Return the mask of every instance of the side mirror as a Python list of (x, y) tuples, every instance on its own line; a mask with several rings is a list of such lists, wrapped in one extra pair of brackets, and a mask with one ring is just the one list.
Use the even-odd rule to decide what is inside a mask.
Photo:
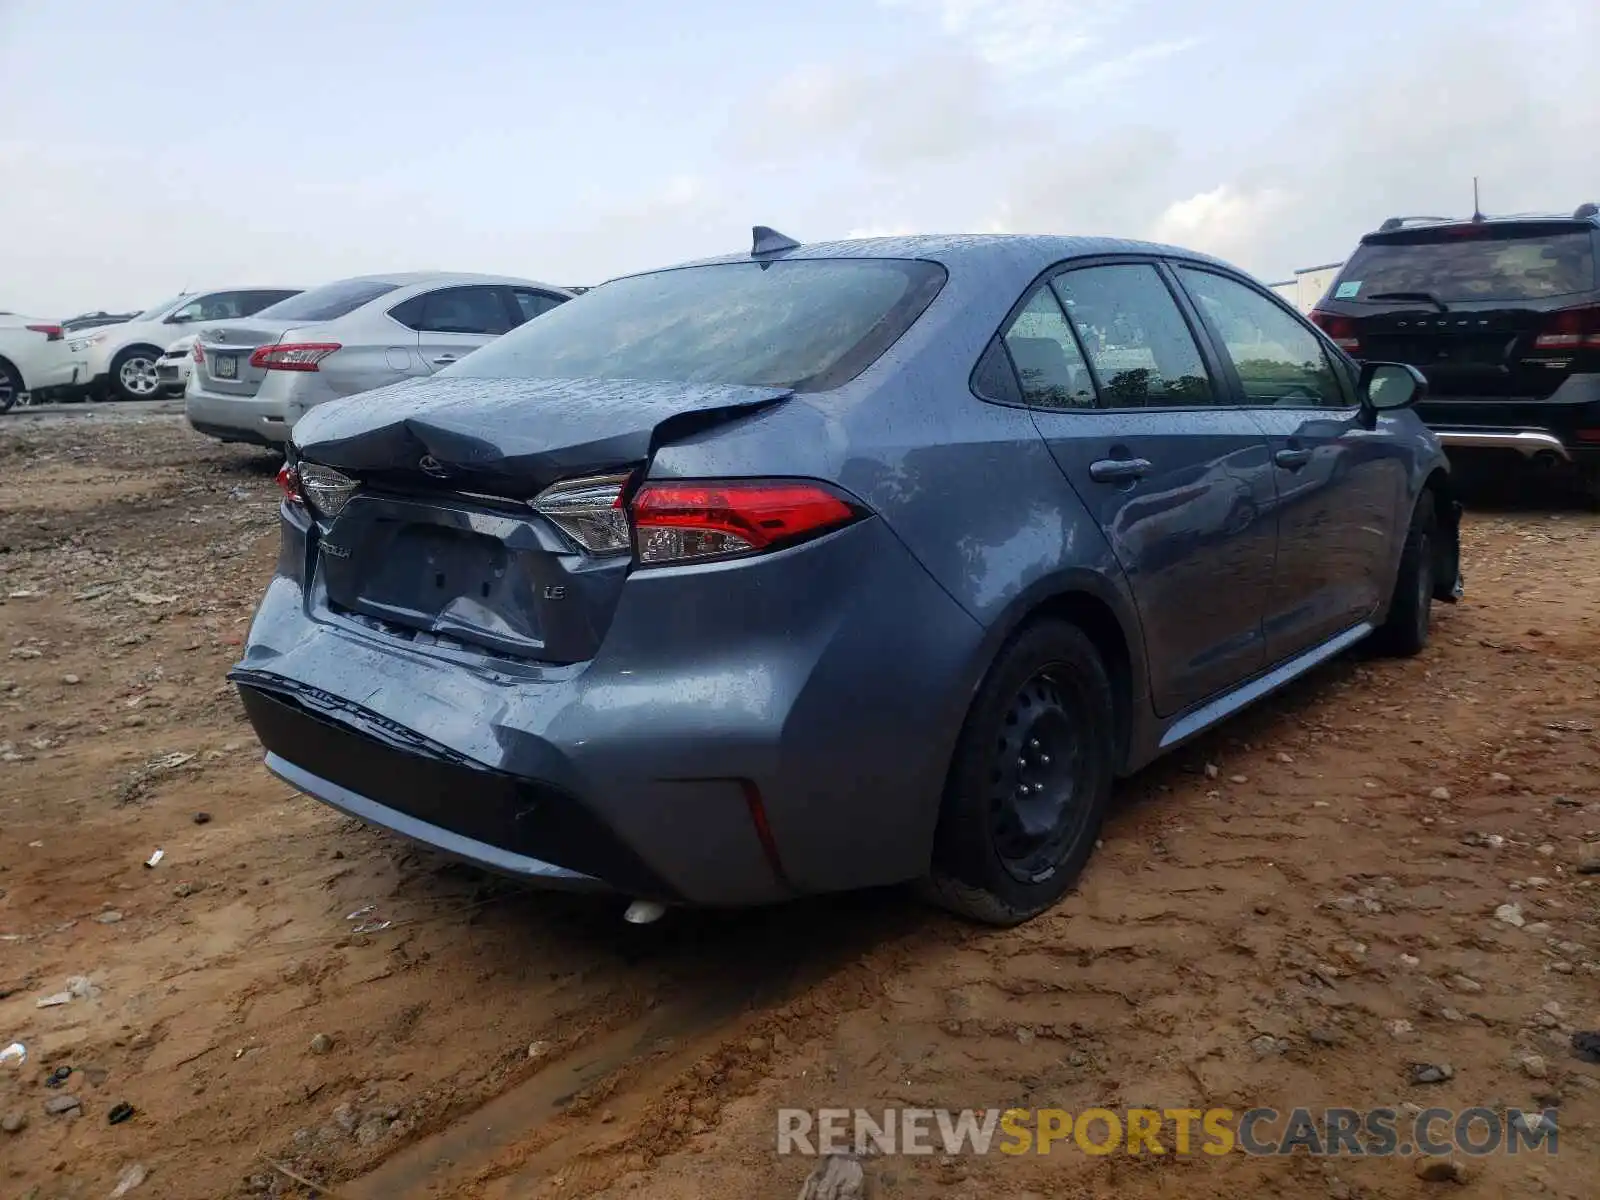
[(187, 324), (196, 318), (186, 313), (180, 312), (171, 315), (166, 319), (165, 323), (176, 324)]
[(1397, 411), (1411, 406), (1426, 398), (1428, 387), (1425, 376), (1416, 367), (1406, 364), (1378, 362), (1365, 362), (1361, 364), (1358, 392), (1362, 405), (1373, 412)]

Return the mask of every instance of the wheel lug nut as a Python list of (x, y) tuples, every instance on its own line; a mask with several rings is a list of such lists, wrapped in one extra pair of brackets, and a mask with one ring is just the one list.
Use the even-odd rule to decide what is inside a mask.
[(1030, 749), (1037, 750), (1040, 746), (1039, 740), (1036, 738), (1030, 738), (1028, 742), (1028, 746)]
[(1020, 756), (1017, 760), (1017, 766), (1018, 770), (1025, 770), (1028, 765), (1026, 758)]
[(1037, 793), (1044, 791), (1044, 786), (1042, 782), (1037, 782), (1032, 785), (1032, 792)]
[(1049, 754), (1041, 754), (1039, 758), (1040, 765), (1045, 766), (1049, 766), (1051, 761)]

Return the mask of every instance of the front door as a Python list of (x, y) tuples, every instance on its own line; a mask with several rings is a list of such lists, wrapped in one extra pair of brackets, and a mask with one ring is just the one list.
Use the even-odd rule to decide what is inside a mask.
[(1072, 490), (1097, 519), (1131, 587), (1141, 617), (1155, 711), (1169, 717), (1249, 678), (1264, 666), (1262, 609), (1272, 577), (1276, 537), (1272, 521), (1273, 479), (1266, 439), (1247, 411), (1232, 407), (1158, 268), (1147, 262), (1118, 262), (1068, 269), (1038, 288), (1003, 338), (1041, 434)]
[(1265, 620), (1268, 660), (1280, 661), (1322, 643), (1374, 614), (1392, 583), (1392, 548), (1406, 485), (1406, 468), (1386, 432), (1366, 428), (1349, 375), (1335, 365), (1318, 333), (1296, 313), (1242, 281), (1201, 267), (1179, 266), (1175, 272), (1226, 354), (1241, 392), (1270, 441), (1277, 484), (1278, 557)]

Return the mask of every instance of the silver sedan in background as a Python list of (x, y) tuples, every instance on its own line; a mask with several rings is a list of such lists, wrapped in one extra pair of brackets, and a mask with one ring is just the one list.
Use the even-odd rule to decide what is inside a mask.
[(265, 309), (251, 319), (204, 326), (197, 332), (185, 403), (188, 422), (197, 431), (220, 440), (280, 447), (299, 417), (316, 405), (408, 378), (429, 376), (501, 335), (573, 297), (567, 289), (520, 278), (470, 274), (400, 273), (351, 278), (312, 289)]

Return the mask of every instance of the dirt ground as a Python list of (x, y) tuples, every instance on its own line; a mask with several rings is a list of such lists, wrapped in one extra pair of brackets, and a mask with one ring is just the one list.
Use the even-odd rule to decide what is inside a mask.
[[(1044, 918), (1009, 933), (970, 928), (888, 892), (740, 914), (680, 914), (643, 929), (623, 925), (618, 904), (527, 894), (420, 853), (299, 796), (266, 773), (225, 673), (276, 553), (274, 459), (202, 441), (169, 415), (0, 421), (0, 1046), (22, 1042), (27, 1061), (0, 1061), (0, 1139), (0, 1196), (104, 1198), (135, 1163), (145, 1179), (128, 1194), (178, 1200), (257, 1195), (346, 1197), (649, 1197), (664, 1200), (790, 1200), (813, 1163), (773, 1153), (778, 1107), (1206, 1106), (1560, 1106), (1560, 1153), (1474, 1159), (1462, 1183), (1421, 1182), (1408, 1159), (1033, 1157), (883, 1157), (866, 1162), (869, 1195), (884, 1197), (1247, 1197), (1592, 1196), (1600, 1171), (1600, 1070), (1572, 1053), (1572, 1031), (1600, 1028), (1599, 877), (1600, 734), (1600, 518), (1553, 497), (1487, 505), (1466, 526), (1467, 602), (1439, 613), (1433, 646), (1415, 661), (1343, 660), (1126, 785), (1081, 892)], [(1413, 1063), (1450, 1064), (1448, 1081), (1412, 1083)]]

